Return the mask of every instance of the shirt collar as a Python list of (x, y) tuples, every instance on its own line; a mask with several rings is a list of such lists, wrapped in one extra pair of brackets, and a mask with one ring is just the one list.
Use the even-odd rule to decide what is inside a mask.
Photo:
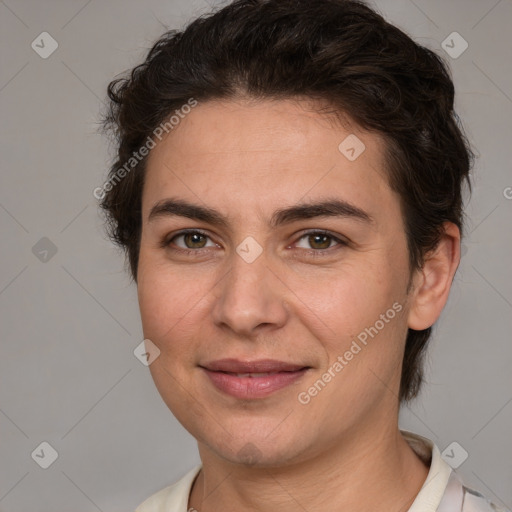
[(437, 446), (430, 440), (417, 434), (407, 431), (401, 430), (402, 435), (421, 460), (430, 467), (426, 480), (423, 485), (408, 512), (434, 512), (442, 510), (440, 506), (442, 503), (448, 483), (452, 474), (452, 468), (442, 459), (441, 454)]

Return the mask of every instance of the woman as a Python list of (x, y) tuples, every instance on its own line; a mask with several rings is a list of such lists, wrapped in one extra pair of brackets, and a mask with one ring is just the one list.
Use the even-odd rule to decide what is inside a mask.
[(454, 88), (443, 61), (359, 1), (238, 0), (210, 15), (195, 20), (183, 31), (164, 34), (130, 76), (109, 84), (110, 109), (104, 125), (118, 133), (118, 156), (105, 186), (95, 192), (108, 215), (111, 237), (125, 248), (137, 286), (149, 368), (161, 396), (178, 420), (197, 439), (201, 465), (139, 506), (136, 512), (244, 510), (373, 510), (421, 512), (500, 510), (481, 495), (465, 487), (431, 441), (398, 428), (399, 406), (417, 396), (422, 382), (422, 359), (432, 327), (446, 303), (459, 260), (462, 223), (462, 186), (467, 183), (473, 155), (453, 112)]

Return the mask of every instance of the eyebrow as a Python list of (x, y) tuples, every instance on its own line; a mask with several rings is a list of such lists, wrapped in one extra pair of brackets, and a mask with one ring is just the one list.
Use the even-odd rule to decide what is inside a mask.
[[(374, 219), (362, 209), (343, 200), (335, 198), (317, 202), (303, 203), (276, 210), (273, 214), (269, 223), (272, 228), (298, 221), (311, 219), (319, 217), (329, 217), (350, 218), (370, 224), (374, 223)], [(148, 222), (164, 217), (173, 216), (183, 217), (207, 223), (217, 227), (228, 228), (230, 224), (228, 218), (213, 208), (193, 204), (181, 199), (170, 198), (158, 202), (151, 210), (148, 216)]]

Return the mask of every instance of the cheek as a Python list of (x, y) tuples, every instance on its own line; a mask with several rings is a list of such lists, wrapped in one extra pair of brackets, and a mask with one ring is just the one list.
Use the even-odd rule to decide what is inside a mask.
[(301, 283), (301, 290), (296, 294), (302, 298), (305, 306), (313, 311), (335, 332), (350, 335), (357, 334), (356, 330), (378, 319), (380, 313), (384, 313), (398, 298), (398, 288), (386, 269), (386, 265), (380, 264), (378, 270), (372, 270), (372, 265), (368, 263), (364, 265), (351, 265), (323, 277), (318, 276)]
[[(374, 404), (387, 396), (399, 374), (399, 365), (401, 361), (407, 325), (405, 302), (403, 293), (390, 276), (370, 272), (359, 275), (354, 271), (350, 275), (331, 281), (331, 290), (327, 297), (320, 294), (311, 294), (308, 304), (322, 321), (315, 324), (321, 326), (316, 329), (311, 322), (309, 327), (313, 334), (321, 343), (326, 355), (322, 360), (322, 372), (330, 372), (336, 375), (322, 394), (323, 398), (315, 402), (319, 416), (325, 403), (337, 404), (331, 412), (330, 424), (333, 429), (340, 422), (346, 421), (346, 411), (358, 411), (364, 403)], [(338, 371), (334, 365), (337, 361), (343, 368)], [(317, 376), (308, 384), (313, 386)], [(328, 329), (324, 328), (322, 324), (328, 325)], [(302, 311), (307, 314), (306, 308)]]
[(407, 326), (405, 299), (405, 278), (402, 272), (397, 272), (390, 260), (380, 257), (379, 262), (372, 263), (368, 257), (364, 265), (354, 265), (348, 266), (335, 275), (303, 284), (298, 296), (307, 298), (300, 304), (302, 321), (322, 344), (327, 356), (323, 363), (327, 367), (352, 348), (358, 354), (353, 356), (345, 374), (352, 377), (354, 385), (360, 377), (362, 388), (366, 385), (364, 380), (368, 378), (369, 368), (373, 368), (378, 375), (381, 371), (389, 376), (400, 357)]
[(143, 258), (139, 266), (140, 271), (138, 283), (138, 299), (144, 333), (144, 336), (155, 342), (163, 350), (166, 340), (173, 337), (177, 331), (182, 331), (190, 322), (189, 318), (194, 315), (196, 308), (200, 307), (201, 301), (201, 290), (197, 283), (192, 287), (193, 280), (185, 279), (179, 269), (164, 268), (156, 263)]

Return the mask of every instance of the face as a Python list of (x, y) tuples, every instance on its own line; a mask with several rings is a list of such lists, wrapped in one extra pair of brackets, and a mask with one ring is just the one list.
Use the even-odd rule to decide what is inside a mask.
[(161, 352), (149, 368), (159, 392), (175, 416), (206, 450), (228, 461), (272, 466), (306, 460), (331, 449), (344, 437), (362, 428), (382, 431), (396, 420), (401, 366), (408, 321), (408, 253), (399, 199), (387, 183), (381, 138), (350, 123), (338, 123), (315, 111), (313, 103), (287, 100), (251, 102), (235, 101), (199, 103), (150, 153), (142, 201), (143, 221), (138, 272), (138, 293), (144, 334)]

